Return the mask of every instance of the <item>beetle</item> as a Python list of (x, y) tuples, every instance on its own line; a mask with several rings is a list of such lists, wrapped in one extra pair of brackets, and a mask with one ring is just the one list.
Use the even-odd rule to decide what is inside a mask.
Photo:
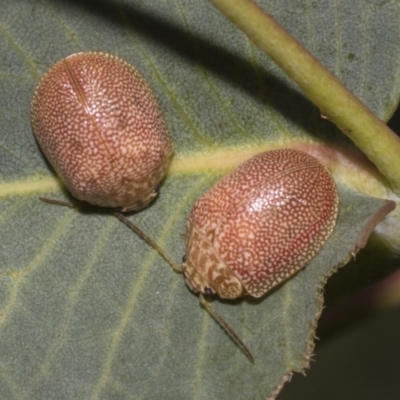
[(291, 149), (280, 149), (262, 153), (252, 158), (221, 180), (197, 200), (192, 210), (187, 224), (186, 247), (187, 256), (184, 260), (183, 270), (187, 284), (192, 291), (208, 295), (216, 293), (223, 299), (234, 299), (248, 295), (258, 298), (303, 268), (317, 253), (329, 237), (336, 223), (339, 200), (335, 183), (329, 171), (315, 158), (306, 153)]
[(33, 130), (41, 149), (64, 184), (75, 198), (97, 206), (110, 207), (124, 212), (143, 209), (157, 196), (159, 184), (165, 175), (173, 150), (173, 144), (167, 126), (156, 98), (143, 76), (131, 65), (116, 56), (100, 52), (81, 52), (69, 56), (57, 62), (41, 79), (34, 93), (31, 105), (31, 118)]
[(302, 151), (291, 149), (277, 149), (258, 154), (220, 180), (196, 201), (188, 218), (186, 236), (186, 252), (182, 260), (182, 268), (176, 265), (159, 246), (123, 216), (117, 216), (153, 246), (175, 270), (183, 272), (187, 286), (194, 292), (199, 294), (200, 301), (254, 363), (253, 357), (247, 348), (225, 321), (208, 303), (203, 297), (215, 294), (224, 299), (234, 299), (246, 296), (261, 297), (273, 288), (289, 278), (305, 267), (327, 241), (335, 226), (338, 212), (339, 199), (335, 183), (330, 173), (317, 159)]

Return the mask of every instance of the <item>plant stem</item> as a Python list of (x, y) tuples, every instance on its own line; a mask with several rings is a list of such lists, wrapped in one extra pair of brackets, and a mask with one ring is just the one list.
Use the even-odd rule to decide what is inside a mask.
[(377, 117), (308, 51), (270, 16), (266, 13), (252, 0), (210, 0), (221, 12), (244, 32), (249, 38), (278, 64), (286, 73), (305, 93), (319, 109), (322, 115), (330, 120), (358, 146), (376, 166), (389, 182), (394, 192), (400, 196), (400, 140), (393, 131), (391, 131), (383, 121)]

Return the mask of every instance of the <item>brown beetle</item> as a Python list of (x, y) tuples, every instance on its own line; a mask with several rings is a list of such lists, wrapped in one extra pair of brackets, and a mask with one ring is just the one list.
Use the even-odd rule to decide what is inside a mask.
[(173, 144), (157, 101), (152, 91), (141, 74), (132, 66), (119, 58), (109, 54), (97, 52), (85, 52), (71, 55), (57, 62), (43, 77), (36, 88), (31, 105), (31, 116), (34, 133), (43, 152), (63, 182), (74, 197), (97, 206), (117, 208), (122, 211), (139, 210), (147, 206), (158, 193), (158, 185), (165, 175), (173, 150)]
[(335, 183), (329, 171), (313, 157), (303, 152), (290, 149), (280, 149), (259, 154), (242, 165), (221, 180), (196, 201), (189, 218), (186, 239), (187, 260), (183, 266), (186, 282), (193, 291), (205, 294), (216, 293), (222, 298), (233, 299), (248, 295), (258, 298), (305, 266), (317, 253), (329, 237), (335, 225), (338, 211), (338, 197)]
[[(335, 183), (330, 173), (317, 159), (301, 151), (289, 149), (281, 149), (262, 153), (252, 158), (219, 181), (195, 202), (187, 223), (186, 244), (186, 254), (183, 258), (183, 271), (187, 285), (194, 292), (200, 294), (200, 301), (221, 324), (243, 350), (252, 362), (254, 360), (248, 349), (227, 324), (204, 299), (203, 295), (218, 294), (221, 298), (234, 299), (248, 295), (258, 298), (302, 269), (318, 252), (328, 239), (336, 223), (339, 201)], [(181, 269), (153, 241), (130, 224), (128, 220), (118, 217), (154, 246), (176, 271)]]

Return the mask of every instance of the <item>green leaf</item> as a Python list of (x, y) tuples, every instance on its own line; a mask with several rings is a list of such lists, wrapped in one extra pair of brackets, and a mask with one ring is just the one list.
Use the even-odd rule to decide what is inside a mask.
[[(3, 2), (0, 20), (0, 44), (3, 54), (0, 63), (0, 316), (0, 399), (50, 399), (209, 398), (265, 398), (271, 395), (291, 372), (304, 369), (310, 356), (315, 324), (322, 307), (320, 288), (326, 277), (354, 251), (358, 237), (369, 220), (386, 202), (366, 197), (347, 189), (340, 189), (340, 217), (331, 239), (309, 266), (286, 284), (260, 300), (248, 299), (233, 302), (213, 301), (213, 305), (246, 343), (257, 360), (253, 366), (209, 315), (185, 285), (182, 276), (173, 272), (155, 251), (104, 210), (87, 207), (76, 211), (39, 202), (38, 195), (61, 199), (66, 196), (34, 140), (30, 124), (30, 99), (39, 78), (56, 60), (77, 51), (100, 50), (118, 55), (135, 65), (148, 80), (159, 98), (175, 143), (175, 158), (157, 200), (148, 208), (130, 217), (178, 262), (184, 253), (185, 220), (196, 198), (221, 176), (222, 171), (236, 165), (253, 153), (278, 146), (317, 142), (349, 147), (350, 142), (335, 130), (268, 59), (207, 2), (171, 1), (27, 1)], [(285, 0), (260, 2), (273, 16), (296, 36), (382, 118), (388, 118), (394, 108), (399, 94), (399, 8), (397, 2), (310, 2)]]

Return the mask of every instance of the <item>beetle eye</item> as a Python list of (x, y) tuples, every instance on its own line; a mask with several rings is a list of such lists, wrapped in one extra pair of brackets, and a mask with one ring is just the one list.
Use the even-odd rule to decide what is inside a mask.
[(214, 293), (212, 289), (208, 287), (205, 287), (204, 289), (204, 293), (206, 296), (210, 296), (214, 295)]
[(160, 186), (158, 185), (153, 188), (153, 192), (154, 194), (158, 194), (160, 190)]
[(184, 256), (183, 254), (182, 261), (183, 264), (187, 262), (188, 258), (186, 254)]

